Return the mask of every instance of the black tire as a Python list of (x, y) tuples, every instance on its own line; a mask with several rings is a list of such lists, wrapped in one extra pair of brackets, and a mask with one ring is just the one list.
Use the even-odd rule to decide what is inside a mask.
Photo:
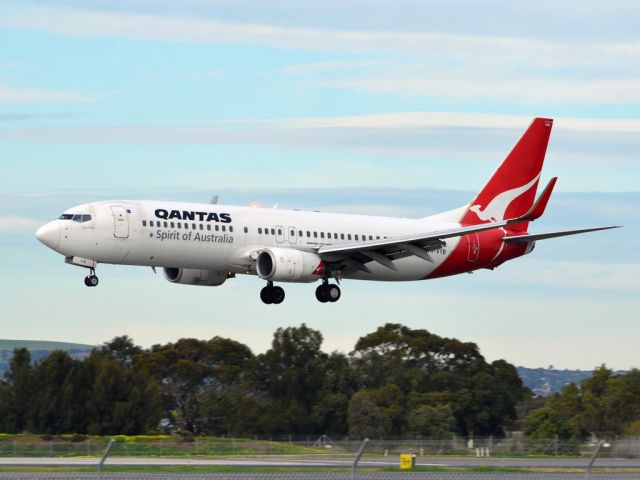
[(91, 287), (90, 276), (88, 275), (84, 278), (84, 282), (85, 286), (90, 287)]
[(98, 285), (99, 281), (98, 277), (94, 275), (90, 275), (92, 276), (89, 276), (89, 282), (91, 287), (95, 287)]
[(273, 302), (272, 287), (264, 287), (260, 292), (260, 297), (263, 303), (268, 304), (272, 304)]
[(273, 304), (279, 304), (283, 302), (285, 298), (285, 292), (283, 288), (278, 286), (272, 288), (272, 290), (271, 295)]
[(326, 287), (327, 286), (323, 284), (319, 286), (318, 286), (315, 293), (316, 295), (317, 300), (322, 303), (326, 303), (327, 302), (329, 298), (327, 294)]
[(326, 291), (326, 295), (328, 299), (329, 302), (335, 302), (339, 300), (341, 296), (341, 290), (338, 285), (328, 285)]

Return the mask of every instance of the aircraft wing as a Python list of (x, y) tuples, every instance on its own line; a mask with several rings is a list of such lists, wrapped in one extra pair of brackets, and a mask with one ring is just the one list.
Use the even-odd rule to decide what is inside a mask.
[(562, 231), (550, 232), (535, 234), (528, 234), (509, 237), (505, 237), (502, 241), (509, 243), (527, 243), (533, 241), (546, 239), (592, 232), (609, 229), (620, 228), (620, 226), (609, 226), (605, 227), (601, 227), (581, 229)]
[(503, 221), (486, 223), (418, 234), (407, 235), (357, 243), (323, 246), (318, 249), (318, 254), (326, 262), (340, 262), (353, 269), (367, 272), (371, 272), (365, 264), (371, 261), (375, 261), (393, 270), (397, 270), (393, 260), (410, 256), (417, 256), (427, 261), (434, 262), (429, 252), (443, 247), (446, 239), (489, 230), (501, 228), (520, 223), (533, 221), (543, 214), (557, 179), (553, 177), (540, 196), (525, 215), (516, 218)]

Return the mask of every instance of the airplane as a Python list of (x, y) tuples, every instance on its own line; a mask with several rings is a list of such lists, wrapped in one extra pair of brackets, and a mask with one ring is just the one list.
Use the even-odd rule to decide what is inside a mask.
[(68, 209), (59, 218), (40, 227), (35, 234), (44, 245), (65, 256), (65, 263), (87, 268), (86, 287), (97, 287), (96, 267), (99, 263), (144, 266), (163, 269), (165, 279), (176, 284), (218, 286), (240, 274), (256, 275), (267, 282), (259, 295), (264, 304), (281, 304), (285, 297), (285, 290), (275, 283), (320, 283), (315, 292), (317, 301), (334, 303), (341, 298), (340, 281), (347, 279), (386, 281), (410, 281), (432, 279), (485, 269), (493, 270), (504, 262), (531, 253), (539, 240), (616, 228), (611, 226), (538, 233), (528, 233), (528, 224), (543, 215), (557, 179), (553, 177), (536, 200), (536, 194), (553, 122), (550, 118), (536, 118), (474, 200), (461, 208), (417, 219), (219, 205), (215, 196), (209, 204), (124, 200), (92, 202)]

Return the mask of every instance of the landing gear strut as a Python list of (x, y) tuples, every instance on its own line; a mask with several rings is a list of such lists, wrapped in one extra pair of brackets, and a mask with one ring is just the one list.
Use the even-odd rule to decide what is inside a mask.
[(328, 280), (324, 279), (322, 285), (318, 286), (315, 293), (317, 300), (322, 303), (331, 302), (335, 302), (339, 300), (341, 296), (341, 291), (338, 285), (328, 283)]
[(261, 300), (266, 304), (278, 304), (282, 303), (285, 297), (285, 292), (281, 287), (277, 286), (273, 286), (273, 282), (268, 282), (266, 287), (261, 290), (260, 295)]
[(98, 285), (99, 281), (98, 277), (95, 274), (95, 269), (91, 268), (90, 271), (90, 275), (85, 276), (84, 282), (87, 287), (95, 287)]

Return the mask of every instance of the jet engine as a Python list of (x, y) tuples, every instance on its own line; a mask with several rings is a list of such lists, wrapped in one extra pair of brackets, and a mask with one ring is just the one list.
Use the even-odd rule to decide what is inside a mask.
[(313, 282), (321, 278), (323, 273), (324, 265), (320, 257), (316, 254), (289, 248), (270, 248), (261, 251), (258, 255), (256, 266), (258, 276), (268, 281), (301, 282)]
[(166, 280), (173, 283), (190, 285), (211, 286), (217, 286), (222, 285), (229, 276), (227, 272), (219, 272), (211, 270), (189, 269), (182, 268), (164, 267), (163, 269)]

